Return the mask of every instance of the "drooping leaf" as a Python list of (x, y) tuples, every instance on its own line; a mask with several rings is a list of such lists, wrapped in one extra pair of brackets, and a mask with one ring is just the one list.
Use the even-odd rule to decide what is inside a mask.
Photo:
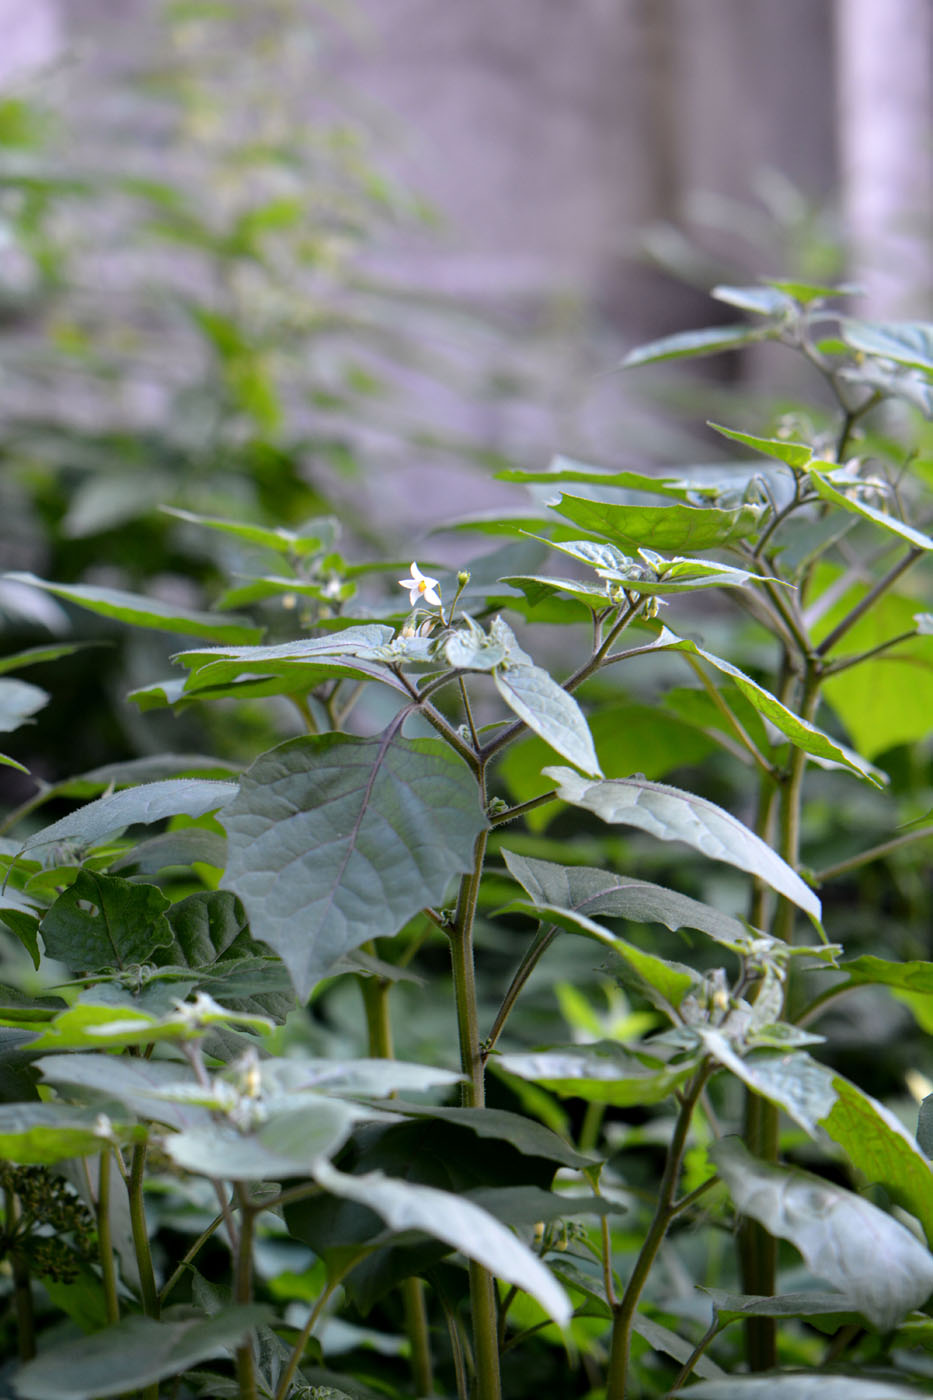
[(273, 947), (282, 958), (302, 999), (345, 952), (374, 937), (395, 935), (415, 912), (441, 898), (451, 878), (471, 867), (475, 840), (485, 823), (475, 784), (463, 762), (439, 741), (398, 739), (393, 733), (367, 740), (335, 734), (294, 739), (261, 756), (243, 777), (238, 796), (221, 814), (230, 845), (225, 885), (243, 900), (254, 936)]
[(558, 454), (547, 469), (538, 471), (509, 468), (496, 473), (496, 479), (521, 484), (556, 484), (567, 481), (592, 483), (597, 486), (610, 487), (683, 498), (696, 485), (685, 479), (650, 475), (629, 470), (616, 471), (588, 465)]
[(1, 677), (0, 682), (0, 732), (11, 732), (19, 728), (48, 703), (50, 697), (47, 692), (36, 686), (15, 678)]
[(151, 961), (156, 948), (167, 946), (173, 937), (165, 914), (170, 902), (156, 886), (132, 883), (121, 878), (81, 869), (74, 881), (52, 904), (40, 923), (40, 930), (48, 953), (74, 972), (95, 972)]
[(707, 425), (718, 433), (732, 440), (740, 443), (766, 455), (781, 461), (793, 468), (802, 468), (809, 462), (813, 454), (811, 449), (807, 444), (791, 442), (780, 439), (760, 437), (740, 432), (710, 421)]
[(707, 905), (671, 890), (645, 881), (583, 866), (566, 866), (530, 858), (503, 849), (501, 853), (510, 872), (529, 894), (536, 905), (561, 907), (593, 917), (604, 916), (618, 917), (640, 922), (659, 922), (674, 932), (684, 927), (700, 930), (717, 942), (733, 950), (747, 950), (753, 937), (742, 922)]
[(68, 585), (48, 582), (28, 573), (9, 573), (3, 577), (53, 594), (99, 615), (133, 625), (234, 643), (247, 643), (259, 641), (263, 630), (243, 621), (208, 613), (191, 611), (159, 600), (121, 590), (85, 585)]
[(773, 1297), (753, 1295), (737, 1295), (713, 1288), (704, 1288), (703, 1292), (710, 1298), (719, 1320), (724, 1323), (756, 1316), (783, 1318), (804, 1318), (814, 1326), (831, 1333), (850, 1323), (865, 1325), (866, 1321), (859, 1312), (845, 1306), (845, 1301), (839, 1294), (808, 1291), (777, 1295)]
[(590, 775), (600, 775), (601, 771), (587, 722), (575, 699), (556, 682), (545, 669), (536, 666), (506, 663), (494, 669), (494, 680), (499, 693), (510, 709), (557, 753)]
[(852, 348), (862, 353), (894, 361), (899, 364), (933, 373), (933, 324), (918, 322), (870, 322), (848, 318), (842, 321), (841, 330), (844, 341)]
[(866, 1379), (853, 1375), (830, 1373), (822, 1370), (808, 1373), (771, 1373), (758, 1376), (731, 1376), (713, 1380), (702, 1380), (674, 1393), (678, 1396), (689, 1396), (699, 1400), (921, 1400), (925, 1393), (908, 1386), (878, 1379)]
[(657, 1103), (667, 1097), (693, 1073), (697, 1061), (685, 1061), (671, 1066), (643, 1054), (636, 1054), (613, 1042), (602, 1042), (582, 1046), (552, 1047), (537, 1051), (496, 1054), (493, 1063), (494, 1069), (541, 1085), (565, 1098), (576, 1097), (586, 1101), (625, 1107)]
[(730, 814), (706, 800), (681, 790), (635, 778), (588, 782), (567, 768), (551, 768), (544, 770), (558, 785), (561, 799), (596, 813), (603, 821), (636, 826), (665, 841), (682, 840), (710, 858), (725, 862), (759, 877), (818, 922), (821, 914), (820, 901), (798, 875), (765, 843)]
[(766, 1164), (753, 1158), (737, 1139), (722, 1139), (708, 1150), (740, 1211), (761, 1223), (771, 1234), (793, 1242), (814, 1274), (830, 1282), (880, 1330), (891, 1330), (912, 1309), (922, 1305), (933, 1290), (933, 1257), (905, 1227), (866, 1200), (812, 1174)]
[(746, 504), (729, 510), (674, 504), (659, 506), (622, 505), (563, 494), (554, 509), (560, 515), (586, 530), (603, 536), (624, 551), (632, 553), (643, 547), (668, 552), (706, 549), (733, 543), (754, 533), (762, 514), (758, 505)]
[[(695, 1349), (693, 1343), (640, 1312), (636, 1312), (632, 1325), (634, 1331), (646, 1341), (653, 1350), (683, 1363), (692, 1357)], [(696, 1374), (708, 1378), (717, 1378), (726, 1374), (709, 1356), (701, 1356), (695, 1360), (692, 1368)]]
[(822, 499), (843, 510), (860, 516), (879, 526), (887, 532), (903, 539), (916, 549), (928, 552), (933, 550), (933, 538), (895, 516), (868, 504), (859, 496), (841, 491), (831, 482), (820, 468), (831, 470), (836, 467), (833, 463), (815, 463), (807, 472), (811, 484)]
[(196, 514), (176, 507), (161, 506), (163, 512), (179, 520), (220, 532), (241, 540), (245, 543), (271, 550), (277, 553), (300, 557), (315, 553), (324, 548), (329, 548), (333, 540), (336, 521), (328, 518), (312, 523), (321, 525), (320, 533), (300, 533), (280, 527), (272, 528)]
[(420, 1184), (413, 1184), (374, 1172), (355, 1177), (338, 1171), (328, 1163), (319, 1162), (313, 1171), (318, 1182), (333, 1194), (356, 1201), (379, 1214), (394, 1231), (420, 1230), (445, 1242), (485, 1267), (494, 1275), (528, 1292), (560, 1326), (569, 1322), (572, 1309), (566, 1294), (540, 1259), (507, 1228), (469, 1200)]
[(744, 324), (734, 324), (674, 334), (645, 344), (629, 351), (621, 362), (622, 369), (674, 358), (698, 357), (741, 348), (768, 337), (767, 333), (759, 328)]
[(128, 826), (153, 823), (177, 815), (199, 817), (223, 807), (237, 793), (236, 785), (229, 782), (200, 779), (171, 779), (145, 784), (103, 796), (35, 833), (24, 842), (21, 851), (48, 863), (55, 855), (52, 849), (68, 842), (87, 849)]
[(227, 1355), (246, 1340), (255, 1327), (272, 1319), (269, 1308), (253, 1304), (225, 1307), (212, 1316), (160, 1322), (136, 1314), (89, 1336), (56, 1344), (16, 1372), (16, 1391), (23, 1400), (95, 1400), (130, 1393), (140, 1393), (143, 1388), (184, 1372), (203, 1360)]

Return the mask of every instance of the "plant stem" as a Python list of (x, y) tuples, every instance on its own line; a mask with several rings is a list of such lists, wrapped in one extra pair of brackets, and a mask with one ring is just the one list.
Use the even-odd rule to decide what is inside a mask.
[[(256, 1209), (250, 1200), (247, 1187), (241, 1183), (235, 1187), (240, 1211), (239, 1240), (235, 1264), (233, 1299), (236, 1304), (247, 1305), (252, 1301), (253, 1287), (253, 1246)], [(244, 1344), (236, 1348), (235, 1356), (239, 1395), (238, 1400), (257, 1400), (256, 1376), (252, 1336)]]
[[(477, 839), (474, 849), (474, 865), (471, 872), (462, 877), (454, 920), (449, 931), (461, 1067), (466, 1078), (462, 1088), (462, 1100), (465, 1107), (482, 1107), (485, 1101), (484, 1060), (479, 1037), (473, 942), (473, 928), (487, 842), (487, 831), (482, 831)], [(476, 1374), (475, 1400), (501, 1400), (496, 1294), (494, 1280), (485, 1268), (471, 1260), (470, 1269), (470, 1290)]]
[(184, 1274), (188, 1266), (207, 1242), (216, 1232), (224, 1219), (223, 1214), (218, 1214), (198, 1237), (186, 1253), (166, 1282), (159, 1293), (158, 1302), (160, 1307), (165, 1304), (168, 1297)]
[(825, 656), (850, 629), (871, 609), (874, 604), (897, 580), (908, 569), (921, 557), (924, 551), (914, 546), (875, 584), (837, 625), (819, 644), (816, 649), (819, 656)]
[(498, 1039), (502, 1029), (522, 989), (542, 956), (557, 936), (558, 930), (556, 924), (541, 927), (523, 956), (501, 1003), (490, 1033), (484, 1043), (482, 1051), (483, 1061), (487, 1059)]
[(147, 1148), (143, 1142), (135, 1146), (133, 1150), (130, 1175), (127, 1183), (132, 1234), (139, 1272), (143, 1310), (146, 1316), (158, 1319), (160, 1314), (160, 1301), (154, 1277), (148, 1230), (144, 1207), (143, 1188)]
[(117, 1291), (116, 1272), (110, 1220), (110, 1196), (111, 1150), (108, 1146), (100, 1152), (99, 1161), (96, 1214), (99, 1256), (105, 1300), (107, 1320), (112, 1324), (119, 1320), (119, 1307)]
[(687, 1359), (672, 1386), (669, 1395), (673, 1396), (684, 1384), (691, 1374), (696, 1364), (721, 1329), (718, 1318), (715, 1314), (710, 1326)]
[(313, 1329), (319, 1319), (326, 1304), (346, 1274), (359, 1260), (359, 1256), (355, 1256), (331, 1279), (311, 1310), (305, 1324), (301, 1330), (291, 1355), (279, 1382), (275, 1395), (275, 1400), (286, 1400), (294, 1377)]
[(714, 1067), (705, 1061), (698, 1070), (681, 1102), (658, 1193), (655, 1213), (621, 1300), (613, 1309), (614, 1316), (605, 1400), (625, 1400), (633, 1322), (643, 1288), (671, 1222), (676, 1214), (675, 1195), (694, 1109)]
[(17, 1223), (19, 1219), (19, 1202), (11, 1184), (4, 1184), (4, 1232), (8, 1245), (14, 1292), (14, 1300), (17, 1330), (17, 1345), (19, 1361), (24, 1362), (33, 1358), (36, 1353), (33, 1303), (28, 1263), (15, 1237)]
[(825, 868), (816, 875), (817, 882), (821, 884), (876, 860), (881, 859), (894, 851), (915, 841), (933, 837), (933, 826), (923, 826), (887, 841), (836, 864)]

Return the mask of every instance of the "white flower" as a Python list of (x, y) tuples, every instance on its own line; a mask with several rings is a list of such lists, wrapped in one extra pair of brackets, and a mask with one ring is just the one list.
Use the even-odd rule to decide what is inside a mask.
[(408, 590), (412, 607), (421, 600), (429, 604), (440, 607), (442, 602), (438, 587), (438, 580), (427, 576), (423, 575), (416, 562), (412, 562), (410, 570), (411, 578), (398, 581), (400, 586)]

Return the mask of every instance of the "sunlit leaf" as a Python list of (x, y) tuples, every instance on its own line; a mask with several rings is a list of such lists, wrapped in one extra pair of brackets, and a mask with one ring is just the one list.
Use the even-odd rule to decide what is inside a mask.
[(644, 506), (622, 505), (562, 494), (559, 503), (552, 508), (560, 515), (586, 530), (604, 536), (623, 550), (633, 553), (644, 547), (666, 552), (704, 549), (731, 544), (754, 533), (762, 516), (758, 505), (747, 504), (728, 510), (673, 504), (662, 506)]
[(627, 368), (675, 358), (698, 357), (741, 348), (767, 338), (767, 331), (744, 324), (735, 324), (673, 334), (640, 346), (629, 351), (621, 362), (621, 367)]

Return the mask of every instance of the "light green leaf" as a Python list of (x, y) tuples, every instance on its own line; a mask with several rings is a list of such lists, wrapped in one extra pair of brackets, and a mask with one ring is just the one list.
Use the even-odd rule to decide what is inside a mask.
[(102, 588), (89, 585), (68, 585), (48, 582), (28, 573), (9, 573), (3, 577), (53, 594), (97, 614), (132, 625), (235, 643), (247, 643), (259, 640), (263, 630), (244, 622), (207, 613), (189, 611), (156, 599), (120, 590)]
[(810, 482), (822, 499), (850, 513), (859, 515), (880, 526), (887, 532), (904, 539), (917, 549), (925, 551), (933, 551), (933, 539), (927, 535), (895, 517), (837, 489), (827, 478), (820, 469), (833, 469), (836, 464), (821, 462), (813, 465), (808, 471)]
[(922, 1400), (926, 1393), (906, 1386), (878, 1379), (863, 1379), (856, 1376), (821, 1371), (809, 1373), (772, 1373), (755, 1377), (734, 1376), (713, 1380), (702, 1380), (674, 1393), (694, 1400)]
[(813, 456), (812, 450), (808, 445), (771, 438), (762, 438), (727, 428), (709, 420), (707, 425), (718, 433), (768, 456), (782, 461), (792, 468), (803, 468)]
[(27, 767), (6, 754), (0, 753), (0, 765), (12, 767), (24, 773), (30, 772)]
[(863, 289), (854, 283), (842, 283), (834, 286), (791, 279), (769, 279), (764, 279), (767, 285), (785, 293), (802, 304), (829, 299), (863, 294)]
[(188, 1080), (194, 1086), (193, 1072), (184, 1064), (172, 1061), (81, 1052), (40, 1057), (35, 1064), (47, 1082), (68, 1088), (96, 1092), (118, 1100), (139, 1117), (154, 1120), (179, 1130), (198, 1124), (211, 1124), (207, 1110), (193, 1105), (165, 1100), (161, 1095), (165, 1088)]
[(585, 482), (600, 486), (646, 492), (683, 498), (692, 490), (697, 488), (697, 483), (681, 478), (654, 476), (628, 470), (616, 471), (592, 466), (558, 455), (545, 471), (529, 471), (518, 469), (507, 469), (496, 473), (496, 479), (520, 484), (555, 484), (566, 481)]
[(745, 504), (734, 509), (702, 508), (679, 504), (660, 506), (638, 506), (622, 505), (562, 494), (559, 502), (553, 508), (558, 514), (590, 532), (604, 536), (624, 551), (632, 553), (643, 547), (664, 551), (700, 550), (731, 544), (754, 533), (761, 518), (761, 510), (757, 505)]
[(11, 732), (21, 727), (34, 714), (45, 706), (50, 698), (47, 692), (36, 686), (18, 679), (3, 677), (0, 681), (0, 732)]
[(741, 287), (726, 285), (719, 285), (713, 288), (710, 295), (713, 299), (749, 312), (769, 316), (786, 316), (796, 310), (793, 298), (773, 285), (766, 285), (761, 286)]
[(243, 1305), (225, 1308), (211, 1316), (162, 1323), (137, 1314), (92, 1335), (69, 1341), (56, 1340), (55, 1344), (16, 1373), (16, 1391), (22, 1400), (95, 1400), (139, 1392), (165, 1378), (178, 1375), (209, 1358), (226, 1357), (248, 1338), (254, 1327), (270, 1321), (270, 1309), (256, 1305)]
[(335, 536), (336, 521), (331, 518), (324, 518), (319, 522), (309, 522), (321, 526), (320, 533), (298, 533), (281, 527), (272, 528), (201, 515), (177, 508), (163, 505), (160, 510), (177, 519), (226, 534), (249, 544), (269, 549), (281, 554), (301, 557), (319, 552), (323, 548), (330, 548)]
[(681, 790), (635, 778), (588, 782), (570, 770), (558, 767), (544, 770), (558, 785), (561, 799), (591, 811), (607, 822), (636, 826), (665, 841), (683, 841), (710, 857), (754, 874), (806, 912), (818, 924), (821, 912), (819, 899), (800, 878), (771, 848), (730, 814), (706, 800)]
[(919, 322), (869, 322), (853, 319), (846, 319), (842, 321), (841, 332), (844, 340), (852, 348), (863, 353), (894, 361), (903, 365), (933, 373), (933, 325)]
[(495, 1276), (513, 1284), (535, 1298), (553, 1320), (563, 1327), (569, 1322), (572, 1309), (566, 1294), (540, 1259), (506, 1227), (468, 1199), (418, 1183), (392, 1179), (377, 1171), (354, 1177), (338, 1171), (328, 1163), (319, 1162), (313, 1171), (318, 1182), (333, 1194), (357, 1202), (376, 1212), (393, 1231), (419, 1230), (441, 1240), (484, 1266)]
[(464, 615), (464, 625), (451, 632), (444, 642), (444, 654), (449, 665), (457, 669), (469, 670), (492, 671), (508, 657), (507, 638), (487, 635), (471, 618)]
[(587, 722), (575, 699), (566, 691), (541, 667), (507, 663), (496, 668), (494, 678), (497, 689), (507, 705), (534, 732), (560, 755), (590, 775), (600, 775), (601, 771)]
[(475, 783), (464, 763), (438, 740), (402, 740), (390, 734), (366, 740), (335, 734), (298, 738), (262, 755), (242, 778), (239, 794), (221, 815), (230, 850), (224, 886), (238, 894), (246, 907), (254, 937), (271, 945), (284, 961), (302, 999), (344, 953), (375, 937), (394, 935), (417, 910), (442, 898), (451, 877), (471, 868), (474, 842), (485, 823)]
[(770, 1165), (754, 1160), (737, 1139), (722, 1139), (707, 1150), (727, 1185), (739, 1211), (757, 1221), (773, 1235), (793, 1242), (814, 1274), (832, 1284), (880, 1330), (891, 1330), (907, 1313), (924, 1304), (933, 1289), (933, 1257), (905, 1227), (866, 1200), (812, 1174)]
[(49, 1164), (69, 1158), (98, 1153), (108, 1143), (112, 1125), (101, 1125), (96, 1111), (76, 1108), (64, 1103), (0, 1103), (0, 1158), (22, 1164)]
[(119, 831), (136, 824), (148, 824), (178, 815), (198, 817), (223, 807), (237, 792), (235, 783), (202, 779), (176, 779), (139, 785), (104, 796), (33, 834), (24, 843), (21, 849), (50, 864), (55, 858), (54, 848), (68, 842), (87, 849)]
[(274, 1180), (280, 1177), (307, 1176), (324, 1157), (336, 1153), (346, 1140), (355, 1122), (364, 1116), (363, 1111), (335, 1099), (307, 1094), (297, 1107), (273, 1113), (249, 1132), (226, 1122), (212, 1122), (184, 1129), (166, 1138), (164, 1148), (177, 1166), (200, 1175), (235, 1180)]
[(623, 369), (675, 358), (698, 357), (740, 348), (769, 337), (768, 331), (743, 324), (736, 324), (674, 334), (648, 343), (629, 351), (620, 363)]
[(100, 644), (101, 643), (54, 643), (46, 646), (37, 646), (0, 658), (0, 675), (19, 670), (38, 664), (44, 664)]
[(521, 856), (504, 848), (501, 853), (510, 873), (526, 890), (536, 905), (561, 907), (593, 917), (606, 916), (625, 918), (637, 922), (659, 922), (672, 931), (687, 928), (700, 930), (715, 941), (735, 951), (746, 951), (758, 935), (750, 933), (743, 923), (707, 905), (671, 890), (645, 881), (583, 866), (566, 866)]
[(674, 1065), (667, 1065), (646, 1054), (634, 1053), (613, 1042), (597, 1042), (586, 1046), (552, 1047), (537, 1051), (496, 1054), (493, 1064), (495, 1069), (541, 1085), (565, 1098), (570, 1097), (622, 1107), (659, 1103), (694, 1072), (696, 1061), (686, 1060)]

